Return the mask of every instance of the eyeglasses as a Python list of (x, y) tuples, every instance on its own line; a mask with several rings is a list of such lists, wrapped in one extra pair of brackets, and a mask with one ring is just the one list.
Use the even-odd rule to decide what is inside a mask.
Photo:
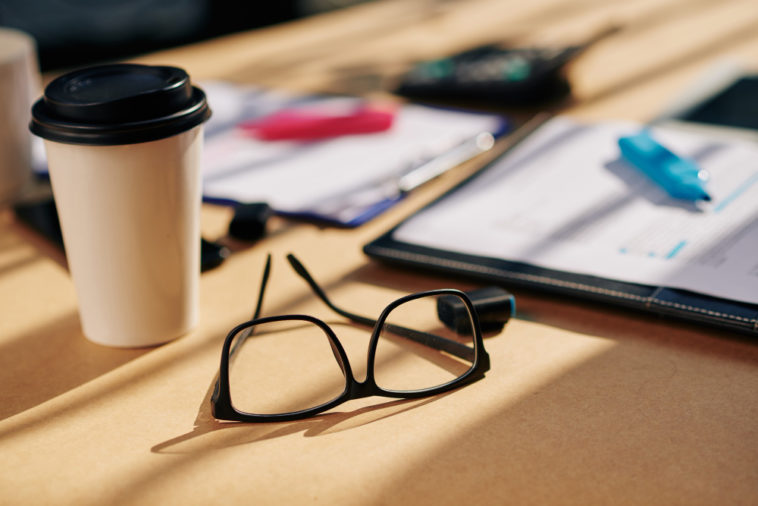
[[(286, 257), (297, 274), (307, 282), (316, 296), (335, 312), (354, 324), (371, 327), (365, 381), (356, 380), (343, 345), (327, 323), (310, 315), (294, 314), (259, 318), (263, 298), (271, 267), (271, 256), (267, 258), (253, 319), (237, 326), (229, 332), (223, 344), (218, 380), (211, 399), (213, 417), (218, 419), (245, 422), (270, 422), (303, 419), (328, 410), (349, 400), (372, 396), (406, 399), (420, 398), (443, 393), (481, 379), (490, 366), (489, 357), (484, 348), (478, 317), (471, 301), (463, 292), (453, 289), (442, 289), (420, 292), (402, 297), (387, 305), (376, 320), (349, 312), (334, 305), (301, 263), (291, 254)], [(443, 313), (452, 301), (465, 308), (468, 325), (446, 325)]]

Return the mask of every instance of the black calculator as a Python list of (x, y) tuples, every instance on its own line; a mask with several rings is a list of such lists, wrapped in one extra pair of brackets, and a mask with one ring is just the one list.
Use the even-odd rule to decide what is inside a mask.
[(534, 105), (559, 99), (567, 95), (570, 88), (563, 71), (566, 64), (580, 52), (581, 46), (558, 48), (515, 48), (507, 49), (490, 46), (484, 46), (441, 59), (427, 61), (417, 64), (403, 76), (395, 92), (408, 97), (443, 99), (459, 99), (485, 101), (506, 105)]
[(415, 65), (400, 78), (399, 84), (394, 91), (398, 94), (412, 98), (431, 99), (448, 99), (486, 102), (492, 105), (517, 106), (532, 106), (555, 102), (569, 95), (570, 87), (565, 75), (566, 65), (591, 45), (620, 30), (620, 26), (610, 25), (579, 44), (560, 47), (539, 47), (505, 48), (498, 45), (485, 45), (440, 59), (421, 62)]

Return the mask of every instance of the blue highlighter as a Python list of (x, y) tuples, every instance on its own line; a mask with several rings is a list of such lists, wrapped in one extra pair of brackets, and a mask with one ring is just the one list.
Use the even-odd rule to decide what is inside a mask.
[(704, 187), (709, 178), (708, 172), (702, 169), (692, 160), (680, 157), (658, 142), (651, 136), (648, 130), (643, 130), (635, 135), (621, 137), (618, 142), (623, 158), (661, 187), (673, 198), (694, 201), (701, 200), (710, 201), (712, 197), (706, 192)]

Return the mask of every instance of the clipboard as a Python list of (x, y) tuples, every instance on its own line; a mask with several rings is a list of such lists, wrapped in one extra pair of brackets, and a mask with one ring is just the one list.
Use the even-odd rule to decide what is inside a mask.
[[(360, 135), (346, 135), (316, 140), (269, 140), (255, 139), (239, 127), (240, 123), (267, 117), (272, 114), (290, 110), (351, 111), (365, 104), (365, 98), (292, 94), (281, 91), (255, 88), (222, 82), (203, 83), (214, 113), (207, 125), (203, 159), (203, 197), (206, 202), (227, 205), (266, 201), (277, 214), (344, 227), (356, 227), (377, 216), (399, 202), (414, 188), (492, 147), (495, 139), (511, 129), (510, 121), (501, 115), (404, 103), (396, 104), (393, 125), (385, 131)], [(481, 142), (482, 134), (490, 140)]]
[[(500, 255), (460, 250), (454, 247), (437, 247), (398, 235), (398, 230), (425, 213), (434, 213), (436, 207), (456, 199), (465, 199), (466, 192), (476, 184), (482, 185), (503, 162), (511, 157), (531, 136), (523, 136), (499, 156), (473, 175), (418, 212), (402, 221), (390, 230), (364, 246), (364, 253), (375, 260), (402, 267), (411, 267), (447, 275), (461, 276), (478, 281), (510, 287), (521, 287), (633, 309), (641, 312), (694, 323), (700, 323), (726, 330), (758, 336), (758, 304), (671, 286), (663, 283), (642, 283), (562, 269), (551, 268), (544, 265)], [(758, 275), (753, 285), (758, 296)], [(477, 228), (476, 222), (472, 220), (472, 227)]]

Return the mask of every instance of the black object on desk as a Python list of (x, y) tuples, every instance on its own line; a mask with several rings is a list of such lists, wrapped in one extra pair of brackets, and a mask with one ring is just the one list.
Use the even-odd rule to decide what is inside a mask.
[(758, 130), (758, 74), (754, 75), (746, 75), (741, 77), (681, 114), (678, 119), (691, 122)]
[[(466, 292), (473, 305), (480, 321), (480, 328), (483, 333), (500, 332), (515, 312), (515, 299), (513, 295), (503, 288), (496, 286), (490, 286)], [(438, 298), (437, 305), (438, 317), (447, 327), (459, 333), (471, 332), (471, 325), (468, 310), (459, 297), (446, 296)]]
[(446, 99), (475, 101), (507, 106), (532, 106), (559, 101), (570, 93), (570, 85), (565, 75), (566, 66), (590, 46), (620, 30), (622, 26), (610, 25), (577, 44), (560, 47), (500, 47), (495, 44), (480, 46), (445, 58), (418, 63), (403, 76), (394, 92), (406, 96), (425, 99)]
[(427, 99), (459, 99), (485, 101), (506, 105), (533, 105), (560, 99), (569, 93), (570, 87), (562, 72), (563, 66), (579, 52), (575, 47), (556, 49), (530, 48), (502, 49), (491, 46), (485, 46), (442, 59), (423, 62), (417, 65), (403, 77), (400, 84), (395, 91), (402, 95)]
[(245, 204), (240, 204), (235, 207), (234, 215), (229, 225), (229, 235), (237, 239), (248, 241), (256, 241), (260, 239), (265, 235), (266, 226), (268, 219), (272, 216), (273, 211), (267, 203), (249, 203)]

